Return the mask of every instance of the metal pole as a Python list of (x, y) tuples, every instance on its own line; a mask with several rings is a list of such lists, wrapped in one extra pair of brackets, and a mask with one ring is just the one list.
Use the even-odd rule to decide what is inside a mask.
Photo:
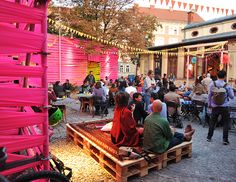
[(189, 58), (190, 60), (189, 53), (189, 47), (187, 50), (188, 55), (187, 56), (187, 79), (186, 84), (188, 88), (189, 86)]
[[(58, 56), (59, 60), (59, 80), (61, 83), (62, 79), (62, 66), (61, 51), (61, 28), (59, 25), (59, 37), (58, 50), (58, 54), (59, 58)], [(59, 22), (61, 22), (61, 8), (59, 5)], [(62, 2), (60, 1), (59, 1), (60, 3)]]
[[(45, 137), (45, 141), (43, 144), (43, 154), (45, 158), (47, 158), (49, 154), (49, 145), (48, 126), (48, 112), (47, 108), (43, 108), (43, 113), (45, 116), (45, 118), (43, 122), (43, 134)], [(48, 92), (47, 75), (47, 55), (41, 54), (41, 59), (42, 67), (44, 70), (44, 72), (42, 78), (42, 88), (46, 89), (45, 90), (44, 106), (47, 106), (48, 104), (48, 100), (47, 96)], [(48, 4), (46, 3), (41, 7), (44, 9), (45, 15), (44, 19), (42, 21), (41, 27), (41, 31), (44, 36), (44, 40), (45, 39), (43, 47), (42, 52), (47, 52), (47, 12)], [(44, 168), (44, 170), (50, 170), (49, 161), (50, 160), (46, 160), (43, 162)]]

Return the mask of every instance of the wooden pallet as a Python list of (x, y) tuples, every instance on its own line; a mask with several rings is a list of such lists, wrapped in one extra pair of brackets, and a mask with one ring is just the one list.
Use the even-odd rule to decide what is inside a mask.
[(79, 146), (84, 149), (85, 153), (92, 157), (95, 160), (107, 171), (113, 176), (113, 178), (120, 182), (124, 182), (128, 181), (128, 178), (134, 176), (138, 176), (142, 177), (143, 176), (148, 175), (148, 173), (151, 169), (155, 169), (160, 170), (162, 167), (163, 155), (156, 155), (150, 154), (150, 157), (153, 159), (151, 163), (148, 163), (144, 158), (140, 158), (135, 160), (127, 160), (121, 161), (116, 158), (96, 144), (91, 140), (84, 135), (75, 130), (70, 124), (67, 124), (67, 137), (73, 140), (75, 144)]
[(176, 146), (170, 149), (166, 152), (163, 155), (163, 159), (162, 166), (163, 168), (166, 167), (168, 163), (175, 162), (175, 163), (179, 162), (182, 158), (187, 157), (191, 157), (192, 155), (192, 143), (191, 141), (189, 142), (184, 142), (179, 145)]
[[(76, 130), (75, 125), (67, 124), (67, 137), (73, 140), (75, 144), (79, 146), (84, 149), (85, 153), (92, 157), (95, 160), (107, 171), (111, 174), (113, 178), (120, 182), (124, 182), (128, 181), (128, 178), (135, 176), (140, 176), (140, 177), (148, 175), (149, 171), (153, 169), (159, 170), (168, 165), (166, 164), (172, 161), (177, 162), (183, 158), (181, 157), (186, 155), (189, 157), (191, 156), (192, 146), (191, 142), (185, 142), (171, 149), (164, 154), (156, 155), (152, 154), (148, 155), (152, 158), (152, 163), (148, 163), (144, 158), (140, 158), (135, 160), (126, 160), (122, 161), (117, 158), (114, 154), (112, 154), (93, 141), (88, 137), (82, 133)], [(110, 149), (111, 152), (114, 149)]]

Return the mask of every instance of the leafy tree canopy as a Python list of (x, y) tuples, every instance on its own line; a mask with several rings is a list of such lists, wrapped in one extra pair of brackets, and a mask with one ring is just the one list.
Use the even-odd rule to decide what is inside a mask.
[[(158, 20), (156, 17), (139, 13), (137, 5), (133, 5), (133, 0), (71, 0), (72, 6), (68, 7), (59, 8), (55, 6), (50, 6), (49, 13), (49, 17), (55, 20), (60, 20), (63, 24), (82, 32), (100, 38), (117, 43), (129, 46), (143, 49), (151, 45), (153, 37), (153, 32), (159, 26)], [(58, 29), (55, 29), (55, 27), (49, 26), (49, 32), (53, 33), (57, 33)], [(64, 34), (70, 35), (70, 33), (66, 33)]]

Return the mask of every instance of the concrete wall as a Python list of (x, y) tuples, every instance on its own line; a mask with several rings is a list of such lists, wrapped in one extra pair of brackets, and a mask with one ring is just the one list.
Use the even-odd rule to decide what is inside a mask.
[(228, 67), (229, 71), (228, 69), (228, 80), (230, 81), (232, 80), (233, 82), (231, 83), (235, 85), (236, 75), (236, 39), (233, 40), (230, 40), (228, 44), (229, 57), (230, 63)]
[(163, 27), (158, 27), (156, 31), (153, 32), (153, 33), (155, 36), (153, 44), (153, 46), (163, 45), (170, 44), (174, 43), (181, 42), (184, 36), (182, 30), (186, 25), (186, 23), (182, 22), (174, 22), (164, 21), (160, 21), (160, 23), (162, 26)]
[[(210, 29), (213, 27), (217, 27), (218, 29), (218, 30), (215, 34), (223, 33), (225, 32), (229, 32), (236, 31), (231, 28), (232, 24), (236, 23), (235, 19), (230, 21), (218, 23), (213, 24), (200, 27), (189, 29), (185, 30), (185, 39), (188, 39), (195, 38), (203, 36), (212, 35), (212, 33), (210, 33)], [(192, 36), (192, 32), (195, 32), (193, 31), (198, 31), (198, 36)]]

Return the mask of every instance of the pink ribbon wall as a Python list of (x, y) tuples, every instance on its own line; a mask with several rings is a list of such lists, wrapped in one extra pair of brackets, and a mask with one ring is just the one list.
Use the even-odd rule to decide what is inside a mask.
[[(77, 39), (72, 39), (65, 37), (61, 37), (61, 64), (59, 60), (59, 37), (55, 35), (48, 35), (48, 51), (50, 54), (48, 57), (48, 82), (54, 82), (61, 79), (64, 83), (65, 79), (69, 79), (71, 83), (82, 84), (83, 81), (87, 74), (88, 61), (100, 62), (101, 68), (101, 72), (100, 74), (101, 78), (105, 78), (106, 75), (111, 79), (115, 80), (118, 76), (118, 54), (116, 54), (118, 50), (116, 48), (112, 48), (106, 51), (108, 54), (98, 54), (92, 55), (86, 54), (83, 48), (80, 48), (84, 43)], [(60, 70), (60, 65), (62, 66)]]

